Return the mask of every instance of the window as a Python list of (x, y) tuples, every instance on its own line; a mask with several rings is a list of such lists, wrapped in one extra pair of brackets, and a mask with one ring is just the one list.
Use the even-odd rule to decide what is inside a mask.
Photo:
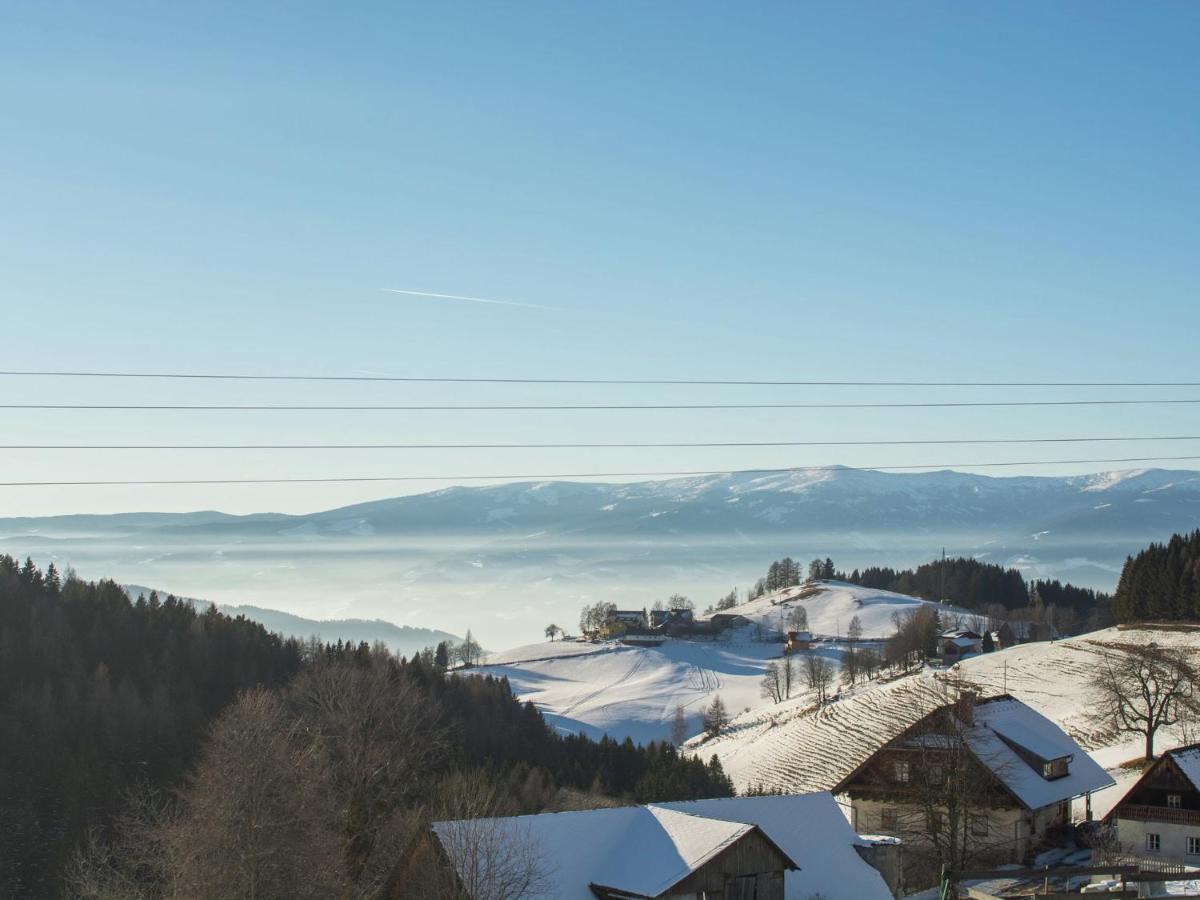
[(1152, 852), (1159, 852), (1161, 848), (1161, 839), (1159, 833), (1146, 833), (1146, 850)]
[(908, 784), (911, 780), (911, 763), (907, 761), (896, 761), (894, 764), (894, 774), (896, 782)]
[(1064, 777), (1068, 774), (1068, 763), (1066, 758), (1049, 761), (1044, 763), (1042, 769), (1042, 774), (1045, 779), (1049, 780)]
[(880, 817), (881, 828), (885, 833), (890, 832), (894, 832), (897, 830), (898, 822), (897, 810), (893, 808), (885, 808), (881, 810)]
[(1168, 794), (1166, 797), (1166, 804), (1169, 809), (1177, 809), (1181, 808), (1181, 794)]
[(989, 818), (985, 815), (973, 815), (971, 818), (971, 835), (978, 837), (987, 837), (989, 833)]
[(1200, 855), (1200, 836), (1188, 836), (1186, 839), (1186, 851), (1187, 855)]

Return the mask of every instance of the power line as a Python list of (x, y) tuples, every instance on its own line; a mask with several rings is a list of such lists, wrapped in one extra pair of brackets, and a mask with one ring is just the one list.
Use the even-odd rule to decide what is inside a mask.
[(319, 405), (273, 404), (237, 405), (211, 404), (191, 405), (167, 404), (0, 404), (0, 409), (19, 410), (190, 411), (448, 411), (549, 411), (640, 410), (833, 409), (922, 408), (1104, 406), (1125, 405), (1200, 404), (1199, 399), (1141, 398), (1130, 399), (1023, 401), (908, 402), (728, 404), (587, 404), (549, 405)]
[(382, 482), (521, 480), (540, 481), (577, 478), (678, 477), (726, 475), (758, 475), (781, 474), (793, 471), (884, 471), (1013, 467), (1018, 466), (1103, 464), (1200, 460), (1200, 456), (1165, 456), (1159, 457), (958, 463), (882, 466), (810, 466), (790, 468), (758, 469), (631, 472), (595, 472), (542, 474), (424, 475), (288, 478), (196, 479), (150, 479), (0, 482), (0, 487), (184, 485), (323, 483), (349, 483)]
[(367, 375), (340, 376), (279, 374), (192, 373), (0, 370), (0, 376), (145, 379), (275, 381), (336, 382), (375, 382), (473, 384), (619, 385), (730, 386), (879, 387), (1194, 387), (1200, 387), (1200, 381), (1126, 382), (1077, 382), (897, 381), (777, 380), (679, 379), (530, 378), (500, 377), (434, 377)]
[(0, 444), (0, 450), (420, 450), (443, 449), (595, 449), (825, 447), (940, 445), (984, 445), (1163, 441), (1200, 441), (1198, 436), (1073, 437), (1033, 438), (867, 440), (831, 441), (655, 442), (632, 442), (502, 443), (310, 444)]

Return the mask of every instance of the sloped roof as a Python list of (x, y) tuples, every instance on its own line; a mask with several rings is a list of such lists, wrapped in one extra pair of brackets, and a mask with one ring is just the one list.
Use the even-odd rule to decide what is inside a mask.
[(1200, 744), (1170, 750), (1168, 754), (1196, 789), (1200, 791)]
[[(1035, 809), (1114, 785), (1114, 780), (1072, 739), (1055, 724), (1023, 703), (1007, 696), (977, 704), (974, 709), (974, 725), (966, 731), (966, 739), (972, 751), (1027, 808)], [(1005, 738), (1037, 756), (1047, 760), (1073, 756), (1067, 776), (1047, 780), (1001, 738)]]
[[(757, 827), (799, 869), (785, 874), (785, 893), (788, 900), (801, 900), (817, 892), (830, 896), (852, 896), (866, 900), (887, 900), (891, 896), (881, 876), (858, 856), (853, 844), (861, 843), (830, 794), (719, 799), (480, 820), (501, 830), (504, 846), (531, 845), (544, 861), (548, 880), (536, 898), (563, 900), (593, 900), (592, 884), (631, 894), (652, 897), (663, 893)], [(434, 830), (456, 866), (467, 863), (456, 856), (455, 822), (434, 823)]]
[(958, 647), (966, 647), (970, 648), (975, 646), (976, 641), (972, 638), (963, 636), (964, 637), (943, 637), (943, 640)]
[(764, 834), (798, 865), (799, 870), (785, 873), (785, 900), (807, 900), (814, 896), (863, 900), (889, 900), (892, 895), (880, 873), (861, 858), (855, 848), (869, 844), (855, 833), (842, 810), (831, 794), (823, 791), (809, 794), (715, 799), (666, 803), (662, 806), (707, 817), (754, 822)]

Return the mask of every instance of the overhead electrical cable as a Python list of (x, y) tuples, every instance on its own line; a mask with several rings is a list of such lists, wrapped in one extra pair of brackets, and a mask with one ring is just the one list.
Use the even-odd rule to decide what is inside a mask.
[(597, 449), (817, 447), (941, 445), (988, 445), (1110, 442), (1198, 441), (1200, 436), (1172, 436), (1159, 436), (945, 439), (761, 441), (697, 442), (598, 442), (502, 443), (470, 443), (276, 444), (0, 444), (0, 450), (420, 450), (443, 449)]
[(34, 377), (210, 380), (337, 382), (372, 382), (476, 384), (617, 385), (644, 386), (650, 385), (677, 386), (759, 386), (836, 387), (998, 387), (1010, 388), (1033, 387), (1200, 387), (1200, 381), (1119, 382), (1089, 381), (1070, 382), (1066, 381), (932, 381), (810, 380), (695, 379), (547, 378), (497, 377), (431, 377), (423, 376), (258, 374), (214, 373), (5, 370), (0, 372), (0, 376)]
[(476, 405), (354, 405), (264, 404), (235, 405), (227, 404), (0, 404), (0, 409), (17, 410), (192, 411), (405, 411), (412, 412), (435, 411), (531, 411), (648, 410), (827, 409), (928, 408), (1109, 406), (1179, 404), (1200, 404), (1200, 398), (1132, 398), (1124, 399), (1021, 401), (901, 402), (822, 403), (774, 403), (752, 404), (729, 403), (683, 404), (564, 404), (560, 405), (524, 404)]
[(580, 478), (646, 478), (736, 475), (761, 475), (782, 474), (794, 471), (894, 471), (955, 469), (1053, 465), (1111, 464), (1200, 460), (1200, 456), (1163, 456), (1127, 458), (1021, 461), (863, 466), (833, 465), (762, 469), (713, 469), (686, 471), (592, 472), (542, 474), (475, 474), (311, 477), (184, 479), (126, 479), (58, 481), (18, 481), (0, 482), (0, 487), (181, 485), (400, 482), (439, 481), (541, 481)]

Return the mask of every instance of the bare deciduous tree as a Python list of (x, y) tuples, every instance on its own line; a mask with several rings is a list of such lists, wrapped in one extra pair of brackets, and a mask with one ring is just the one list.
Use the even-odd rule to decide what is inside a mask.
[(336, 807), (321, 771), (322, 763), (308, 752), (299, 726), (274, 693), (259, 689), (243, 694), (215, 723), (194, 774), (183, 791), (179, 807), (161, 831), (173, 894), (182, 897), (224, 898), (292, 896), (306, 899), (333, 896), (343, 893), (345, 881), (337, 849)]
[(818, 703), (824, 704), (828, 698), (828, 692), (834, 677), (834, 667), (826, 657), (811, 649), (803, 652), (801, 667), (805, 681), (810, 689), (816, 691)]
[(770, 661), (766, 666), (760, 689), (761, 695), (777, 703), (781, 702), (784, 698), (784, 690), (780, 667), (776, 662)]
[(1099, 684), (1103, 701), (1109, 716), (1119, 731), (1142, 735), (1145, 740), (1145, 759), (1153, 760), (1155, 736), (1161, 728), (1177, 725), (1200, 711), (1200, 696), (1197, 692), (1196, 681), (1200, 675), (1195, 664), (1182, 652), (1153, 645), (1121, 645), (1106, 653), (1100, 672)]
[(492, 778), (480, 772), (452, 775), (443, 786), (437, 812), (436, 835), (453, 870), (431, 884), (423, 884), (421, 896), (442, 900), (459, 900), (464, 894), (474, 900), (518, 900), (543, 894), (549, 889), (553, 871), (550, 861), (532, 833), (515, 819), (499, 824), (495, 818), (514, 815), (517, 811), (501, 800)]
[(687, 727), (686, 716), (682, 705), (677, 705), (674, 712), (671, 724), (670, 737), (672, 743), (675, 747), (679, 747), (683, 744), (687, 737)]
[(787, 620), (788, 627), (792, 630), (799, 631), (807, 630), (808, 626), (808, 616), (806, 608), (802, 605), (797, 604), (789, 609)]

